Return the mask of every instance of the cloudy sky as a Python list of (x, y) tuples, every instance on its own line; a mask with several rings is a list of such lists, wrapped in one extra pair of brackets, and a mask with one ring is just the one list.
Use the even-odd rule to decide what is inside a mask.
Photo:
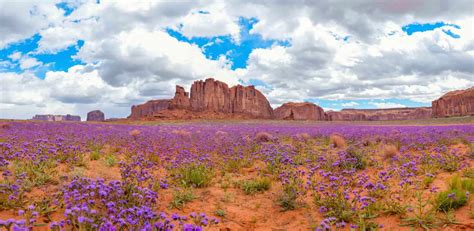
[(143, 1), (27, 1), (0, 0), (0, 118), (30, 118), (35, 114), (49, 113), (58, 114), (78, 114), (84, 117), (89, 110), (102, 109), (108, 117), (126, 117), (130, 112), (130, 106), (152, 99), (169, 98), (174, 95), (174, 85), (179, 84), (188, 89), (194, 80), (212, 77), (230, 84), (256, 85), (268, 98), (274, 108), (287, 101), (308, 101), (317, 103), (326, 109), (357, 108), (379, 108), (429, 105), (432, 100), (451, 90), (474, 86), (474, 0), (443, 0), (309, 1), (238, 1), (155, 1), (151, 2)]

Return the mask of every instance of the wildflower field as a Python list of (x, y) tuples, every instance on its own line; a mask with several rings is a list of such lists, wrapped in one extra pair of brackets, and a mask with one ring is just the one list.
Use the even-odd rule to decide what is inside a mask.
[(470, 193), (474, 193), (474, 125), (368, 125), (289, 123), (200, 123), (144, 125), (93, 123), (2, 122), (0, 132), (0, 230), (273, 230), (416, 230), (431, 229), (454, 230), (474, 230), (474, 204)]

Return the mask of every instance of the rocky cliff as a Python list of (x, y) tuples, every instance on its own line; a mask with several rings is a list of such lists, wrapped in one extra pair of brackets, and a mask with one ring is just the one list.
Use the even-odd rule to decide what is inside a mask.
[(100, 122), (105, 120), (105, 116), (103, 112), (99, 110), (93, 110), (95, 111), (91, 111), (87, 113), (87, 121), (98, 121)]
[(432, 102), (433, 113), (433, 117), (442, 117), (463, 116), (474, 115), (474, 87), (463, 90), (452, 91), (447, 93), (438, 99)]
[(432, 111), (430, 107), (421, 107), (417, 108), (400, 108), (378, 109), (344, 109), (340, 111), (330, 111), (326, 112), (327, 120), (332, 121), (374, 121), (397, 120), (407, 120), (426, 119), (431, 118)]
[(189, 94), (180, 86), (176, 86), (176, 91), (173, 99), (155, 100), (149, 101), (144, 104), (132, 106), (132, 112), (128, 119), (159, 118), (171, 118), (175, 119), (188, 118), (227, 118), (231, 117), (242, 118), (262, 118), (269, 119), (273, 118), (273, 110), (264, 95), (252, 86), (245, 87), (238, 85), (230, 88), (224, 83), (210, 78), (203, 81), (195, 81), (191, 87), (191, 93)]
[(274, 110), (275, 119), (286, 120), (327, 120), (323, 109), (315, 104), (306, 102), (302, 103), (296, 103), (290, 102), (282, 105)]
[(132, 119), (138, 119), (150, 117), (153, 117), (153, 114), (158, 111), (164, 110), (169, 108), (171, 100), (165, 99), (167, 100), (151, 100), (143, 104), (137, 105), (133, 105), (131, 109), (131, 115), (127, 118)]

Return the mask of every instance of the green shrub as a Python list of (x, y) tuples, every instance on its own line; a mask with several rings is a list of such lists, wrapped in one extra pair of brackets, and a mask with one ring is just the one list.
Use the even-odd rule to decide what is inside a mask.
[(243, 191), (247, 194), (253, 194), (258, 192), (262, 192), (267, 190), (270, 189), (271, 185), (271, 183), (270, 179), (265, 177), (261, 177), (261, 178), (254, 179), (245, 181), (243, 182), (241, 187)]
[(438, 194), (435, 199), (435, 203), (437, 210), (443, 211), (446, 212), (450, 210), (459, 208), (466, 204), (467, 200), (466, 191), (461, 190), (457, 189), (452, 189), (445, 191), (438, 193)]
[(200, 188), (208, 186), (211, 182), (213, 178), (213, 174), (212, 170), (204, 165), (190, 165), (178, 169), (178, 171), (176, 175), (179, 177), (180, 183), (184, 185), (185, 186), (190, 186), (198, 188)]
[(99, 160), (100, 158), (100, 150), (96, 150), (98, 149), (91, 151), (90, 156), (90, 160)]
[(469, 169), (465, 169), (463, 172), (463, 176), (466, 177), (473, 179), (474, 179), (474, 168), (467, 168)]
[(181, 209), (184, 207), (186, 203), (190, 202), (196, 198), (191, 189), (190, 188), (187, 188), (183, 189), (179, 189), (173, 192), (173, 197), (170, 203), (170, 208), (176, 208)]
[(108, 167), (112, 167), (115, 166), (116, 162), (117, 162), (114, 154), (109, 154), (105, 156), (105, 163)]
[(225, 210), (221, 209), (217, 209), (214, 213), (216, 214), (214, 215), (221, 217), (225, 217), (226, 215), (226, 214)]

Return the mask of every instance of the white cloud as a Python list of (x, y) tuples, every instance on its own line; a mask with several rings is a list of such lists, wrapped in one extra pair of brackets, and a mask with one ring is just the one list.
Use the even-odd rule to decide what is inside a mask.
[(12, 61), (16, 61), (20, 59), (22, 55), (22, 53), (20, 52), (15, 52), (8, 56), (8, 59), (9, 57)]
[[(274, 106), (289, 101), (302, 101), (319, 98), (352, 100), (361, 99), (402, 98), (427, 103), (448, 91), (474, 86), (474, 41), (472, 8), (464, 7), (473, 1), (438, 1), (428, 4), (424, 1), (399, 1), (395, 3), (381, 1), (253, 2), (234, 1), (218, 2), (104, 1), (97, 5), (94, 1), (79, 2), (74, 12), (68, 16), (54, 6), (54, 2), (13, 2), (0, 0), (0, 10), (0, 17), (0, 49), (38, 33), (41, 37), (37, 53), (55, 53), (76, 44), (79, 39), (86, 41), (76, 57), (87, 64), (75, 66), (66, 72), (47, 72), (44, 81), (34, 77), (31, 69), (44, 65), (29, 54), (14, 53), (9, 56), (12, 61), (0, 61), (0, 72), (8, 71), (17, 61), (24, 74), (0, 73), (2, 83), (0, 105), (2, 117), (19, 118), (31, 117), (35, 113), (77, 113), (83, 115), (89, 110), (100, 108), (114, 116), (127, 116), (131, 105), (151, 99), (172, 97), (175, 83), (189, 87), (194, 80), (213, 77), (233, 85), (240, 79), (246, 82), (251, 79), (262, 80), (272, 88), (260, 88)], [(199, 47), (177, 40), (166, 33), (165, 28), (174, 28), (188, 37), (230, 35), (237, 43), (240, 39), (239, 17), (259, 19), (250, 32), (259, 34), (265, 39), (281, 39), (290, 41), (289, 47), (275, 45), (268, 48), (254, 49), (249, 57), (247, 67), (233, 71), (229, 66), (231, 61), (222, 56), (217, 60), (208, 60)], [(409, 36), (401, 30), (401, 26), (414, 22), (435, 22), (440, 21), (459, 25), (460, 29), (448, 28), (461, 37), (457, 40), (445, 34), (442, 28)], [(376, 107), (401, 106), (384, 102), (372, 105)], [(343, 106), (357, 106), (350, 102)], [(346, 36), (351, 36), (348, 41), (342, 40)]]
[(377, 108), (402, 108), (407, 106), (405, 105), (396, 103), (386, 102), (370, 102), (369, 104), (373, 105)]
[(21, 70), (22, 69), (27, 69), (41, 65), (42, 63), (37, 60), (37, 59), (29, 57), (24, 57), (19, 60)]
[(354, 101), (350, 101), (352, 102), (342, 103), (341, 106), (346, 107), (352, 107), (357, 106), (360, 104)]

